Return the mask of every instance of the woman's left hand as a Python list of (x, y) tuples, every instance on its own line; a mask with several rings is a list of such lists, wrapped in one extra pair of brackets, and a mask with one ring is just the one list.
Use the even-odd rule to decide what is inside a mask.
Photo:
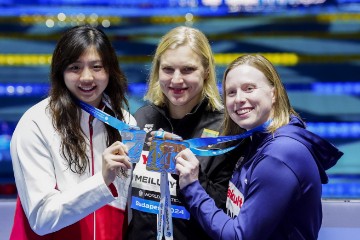
[(180, 189), (182, 189), (191, 183), (196, 181), (198, 180), (199, 172), (199, 162), (197, 158), (195, 156), (190, 149), (186, 149), (180, 152), (179, 152), (177, 156), (175, 157), (176, 161), (176, 170), (179, 175), (179, 183)]
[(153, 131), (149, 134), (151, 134), (151, 137), (148, 138), (148, 143), (146, 144), (150, 145), (152, 141), (157, 139), (168, 140), (174, 140), (181, 141), (183, 140), (182, 137), (179, 136), (175, 134), (168, 132), (165, 131), (160, 128), (160, 129), (156, 131)]

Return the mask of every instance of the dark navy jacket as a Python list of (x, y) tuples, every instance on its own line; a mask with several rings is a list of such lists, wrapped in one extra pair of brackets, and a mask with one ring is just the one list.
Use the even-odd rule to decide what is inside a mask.
[(289, 239), (301, 239), (308, 240), (317, 239), (322, 220), (322, 210), (321, 203), (322, 183), (327, 183), (328, 179), (325, 170), (333, 166), (343, 154), (330, 143), (316, 135), (304, 129), (304, 124), (297, 118), (293, 116), (289, 124), (278, 129), (274, 134), (264, 133), (253, 134), (247, 153), (233, 157), (240, 158), (229, 185), (227, 203), (227, 214), (215, 206), (213, 201), (203, 190), (197, 181), (182, 189), (191, 213), (196, 216), (203, 228), (208, 230), (213, 239), (236, 239), (257, 240), (272, 239), (276, 240)]

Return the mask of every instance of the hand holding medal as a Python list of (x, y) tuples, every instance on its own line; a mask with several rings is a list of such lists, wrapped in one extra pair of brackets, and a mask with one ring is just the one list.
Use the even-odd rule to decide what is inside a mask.
[(116, 141), (118, 142), (115, 142), (104, 151), (102, 155), (102, 172), (105, 183), (108, 185), (114, 181), (116, 176), (119, 176), (119, 172), (121, 172), (124, 177), (123, 173), (127, 174), (127, 170), (131, 168), (131, 164), (129, 160), (130, 160), (128, 154), (128, 149), (122, 142)]

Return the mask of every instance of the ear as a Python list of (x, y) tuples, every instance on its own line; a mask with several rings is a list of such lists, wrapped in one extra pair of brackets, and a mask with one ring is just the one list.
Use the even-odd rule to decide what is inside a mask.
[(205, 68), (204, 75), (204, 80), (206, 81), (209, 77), (209, 72), (210, 74), (208, 67), (206, 70)]
[(275, 87), (272, 87), (271, 92), (272, 99), (272, 103), (273, 105), (276, 101)]

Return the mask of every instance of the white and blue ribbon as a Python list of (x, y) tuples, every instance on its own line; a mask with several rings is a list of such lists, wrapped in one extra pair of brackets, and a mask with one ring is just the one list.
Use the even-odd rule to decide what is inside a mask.
[(269, 125), (271, 121), (269, 120), (263, 124), (250, 130), (238, 135), (228, 136), (211, 137), (203, 138), (196, 138), (185, 140), (183, 141), (189, 143), (189, 148), (195, 155), (200, 156), (214, 156), (223, 154), (232, 150), (237, 147), (240, 143), (240, 142), (234, 146), (223, 149), (200, 149), (200, 147), (204, 147), (210, 145), (214, 145), (218, 144), (237, 140), (246, 138), (252, 135), (253, 133), (258, 132), (262, 132), (266, 130), (266, 129)]
[[(196, 138), (180, 141), (178, 142), (184, 142), (189, 144), (189, 148), (195, 155), (200, 156), (214, 156), (223, 154), (230, 151), (239, 146), (240, 142), (233, 146), (223, 149), (200, 149), (201, 147), (205, 147), (210, 145), (214, 145), (227, 142), (243, 139), (250, 136), (256, 132), (264, 132), (269, 125), (271, 121), (269, 120), (263, 124), (250, 130), (238, 135), (226, 136), (213, 137), (201, 138)], [(163, 139), (164, 135), (164, 131), (156, 131), (154, 135), (154, 139)], [(157, 140), (159, 141), (163, 141), (165, 142), (170, 140)]]
[(157, 240), (162, 240), (163, 236), (164, 236), (166, 240), (172, 240), (173, 238), (173, 228), (172, 217), (171, 200), (169, 187), (168, 174), (167, 172), (163, 171), (160, 176), (160, 195), (159, 212), (157, 216), (158, 220), (157, 225)]
[(127, 124), (124, 122), (98, 109), (84, 102), (79, 100), (75, 100), (76, 102), (80, 107), (91, 115), (105, 123), (120, 131), (124, 130), (125, 129), (132, 129), (139, 130), (139, 127)]
[(136, 163), (140, 160), (141, 153), (145, 142), (146, 133), (144, 130), (140, 130), (137, 126), (127, 124), (124, 122), (106, 113), (101, 110), (94, 107), (82, 101), (75, 99), (75, 102), (84, 110), (94, 117), (116, 129), (121, 133), (123, 143), (129, 148), (129, 157), (131, 162)]

